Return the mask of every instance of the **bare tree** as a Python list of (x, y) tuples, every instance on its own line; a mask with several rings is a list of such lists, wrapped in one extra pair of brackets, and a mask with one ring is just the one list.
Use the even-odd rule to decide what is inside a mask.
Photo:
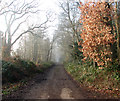
[(54, 48), (54, 45), (56, 41), (59, 37), (59, 35), (58, 34), (54, 34), (53, 37), (52, 41), (50, 43), (50, 48), (48, 49), (47, 56), (47, 61), (51, 61), (52, 57), (52, 53)]
[(21, 44), (17, 51), (17, 54), (21, 57), (25, 59), (31, 60), (32, 61), (37, 64), (44, 61), (47, 61), (48, 55), (49, 54), (47, 54), (50, 49), (51, 45), (50, 47), (51, 44), (49, 38), (46, 38), (42, 32), (38, 30), (39, 31), (35, 31), (34, 33), (39, 35), (42, 37), (39, 37), (35, 35), (32, 34), (24, 35), (24, 39), (22, 41), (21, 39)]
[(67, 0), (61, 3), (62, 2), (59, 2), (60, 6), (60, 8), (61, 8), (63, 12), (62, 15), (66, 17), (66, 19), (69, 23), (69, 25), (65, 26), (70, 29), (71, 28), (72, 29), (73, 37), (73, 41), (77, 41), (78, 44), (80, 37), (79, 38), (78, 28), (80, 27), (79, 18), (80, 12), (79, 11), (77, 2), (71, 1), (72, 0)]
[(61, 12), (59, 16), (59, 21), (58, 28), (56, 32), (59, 36), (58, 40), (57, 38), (57, 43), (59, 47), (59, 49), (60, 49), (64, 52), (61, 54), (65, 54), (62, 56), (65, 57), (60, 59), (63, 59), (63, 61), (68, 61), (72, 59), (71, 57), (72, 55), (75, 42), (77, 42), (78, 43), (80, 39), (80, 31), (79, 29), (81, 28), (81, 24), (79, 22), (79, 18), (80, 14), (78, 6), (79, 6), (77, 2), (75, 1), (70, 0), (66, 0), (66, 1), (59, 2), (59, 7), (61, 8)]
[(21, 36), (27, 33), (31, 33), (34, 34), (33, 30), (34, 31), (36, 29), (41, 28), (45, 29), (44, 26), (49, 20), (50, 16), (49, 14), (47, 15), (46, 16), (46, 21), (40, 23), (40, 24), (29, 27), (28, 28), (28, 29), (24, 31), (20, 34), (19, 35), (13, 42), (12, 39), (15, 34), (16, 35), (20, 28), (26, 21), (32, 13), (33, 14), (37, 14), (40, 10), (38, 8), (39, 4), (38, 6), (38, 2), (37, 2), (34, 0), (33, 0), (29, 2), (25, 1), (27, 0), (22, 0), (22, 2), (20, 2), (17, 0), (13, 0), (12, 2), (7, 5), (9, 6), (5, 6), (4, 9), (1, 9), (1, 13), (0, 14), (3, 15), (4, 15), (5, 19), (6, 27), (6, 31), (4, 32), (4, 36), (6, 41), (5, 42), (5, 49), (3, 53), (3, 57), (9, 57), (10, 55), (11, 49), (12, 47)]

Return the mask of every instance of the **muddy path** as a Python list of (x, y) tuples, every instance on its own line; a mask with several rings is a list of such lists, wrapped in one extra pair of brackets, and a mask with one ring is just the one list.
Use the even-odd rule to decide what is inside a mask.
[[(35, 83), (35, 85), (30, 89), (29, 93), (25, 94), (23, 98), (26, 99), (84, 99), (84, 97), (81, 93), (80, 95), (80, 92), (77, 87), (76, 87), (68, 76), (65, 72), (63, 66), (59, 65), (58, 66), (54, 66), (50, 71), (47, 76), (43, 76), (43, 78), (40, 77), (36, 78)], [(45, 80), (41, 82), (41, 79)]]
[(93, 92), (91, 92), (86, 89), (82, 87), (79, 87), (76, 83), (71, 80), (71, 78), (65, 71), (63, 65), (57, 65), (48, 70), (43, 73), (39, 74), (32, 79), (32, 80), (27, 83), (29, 84), (21, 88), (17, 91), (12, 93), (12, 94), (5, 98), (12, 99), (88, 99), (99, 98), (101, 99), (105, 97), (101, 96), (99, 95), (101, 94), (97, 94)]

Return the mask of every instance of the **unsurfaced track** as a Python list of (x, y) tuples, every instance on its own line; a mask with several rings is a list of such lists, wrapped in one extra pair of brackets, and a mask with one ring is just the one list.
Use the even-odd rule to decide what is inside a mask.
[(62, 65), (58, 65), (56, 66), (55, 66), (47, 72), (41, 76), (42, 75), (39, 75), (36, 77), (34, 86), (31, 87), (28, 93), (27, 93), (22, 97), (25, 99), (85, 99), (85, 98), (80, 92), (80, 88), (79, 90), (75, 84), (74, 84), (70, 78), (66, 73)]

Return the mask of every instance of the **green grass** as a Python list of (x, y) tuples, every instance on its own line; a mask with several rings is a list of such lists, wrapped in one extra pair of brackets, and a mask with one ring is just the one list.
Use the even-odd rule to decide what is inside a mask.
[(45, 62), (40, 64), (44, 67), (42, 68), (48, 68), (52, 66), (54, 64), (51, 62)]

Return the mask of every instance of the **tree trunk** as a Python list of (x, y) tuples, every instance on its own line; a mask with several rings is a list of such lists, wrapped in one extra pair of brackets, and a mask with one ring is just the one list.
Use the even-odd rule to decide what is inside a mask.
[(51, 50), (48, 50), (47, 57), (47, 61), (49, 61), (50, 51)]
[(12, 47), (11, 42), (11, 38), (9, 36), (8, 43), (6, 43), (6, 40), (3, 40), (3, 44), (2, 49), (3, 47), (2, 55), (3, 60), (5, 58), (7, 58), (11, 56), (11, 45)]
[(34, 36), (34, 42), (35, 40), (34, 45), (34, 51), (33, 56), (34, 54), (33, 59), (33, 60), (36, 64), (37, 60), (38, 51), (37, 40)]
[[(116, 18), (115, 19), (115, 23), (117, 36), (117, 51), (119, 63), (120, 63), (120, 29), (119, 26), (120, 28), (119, 23), (119, 18)], [(118, 17), (118, 15), (119, 15), (117, 11), (118, 9), (116, 10), (116, 14), (114, 14)], [(118, 7), (118, 3), (116, 1), (116, 7), (117, 9)]]
[(11, 56), (11, 46), (7, 45), (7, 46), (4, 50), (3, 48), (2, 56), (3, 60), (5, 58), (7, 58)]

